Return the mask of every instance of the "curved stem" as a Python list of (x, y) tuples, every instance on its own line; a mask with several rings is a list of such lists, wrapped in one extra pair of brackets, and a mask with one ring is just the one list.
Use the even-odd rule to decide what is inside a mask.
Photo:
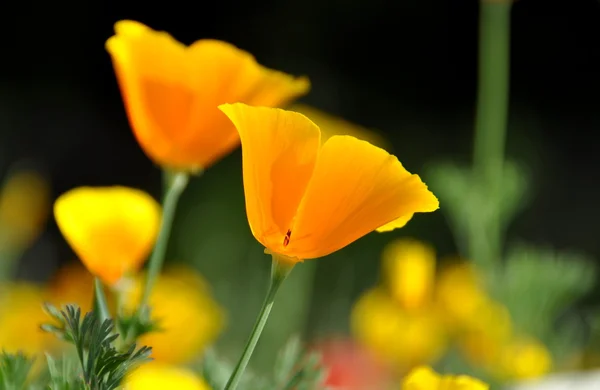
[(102, 283), (99, 278), (95, 277), (94, 280), (94, 310), (98, 317), (99, 323), (102, 324), (106, 319), (110, 318), (110, 316), (106, 299)]
[(277, 256), (273, 255), (271, 278), (268, 290), (264, 301), (254, 326), (242, 354), (227, 383), (224, 390), (234, 390), (238, 385), (251, 357), (267, 321), (273, 305), (277, 291), (283, 282), (287, 277), (293, 268), (293, 264), (285, 263), (278, 261)]
[(162, 268), (166, 252), (177, 205), (180, 197), (187, 185), (189, 180), (188, 174), (183, 172), (178, 172), (173, 175), (167, 185), (167, 189), (164, 198), (162, 224), (158, 236), (157, 241), (149, 261), (148, 271), (146, 277), (143, 294), (140, 302), (139, 311), (144, 310), (148, 302), (152, 288)]

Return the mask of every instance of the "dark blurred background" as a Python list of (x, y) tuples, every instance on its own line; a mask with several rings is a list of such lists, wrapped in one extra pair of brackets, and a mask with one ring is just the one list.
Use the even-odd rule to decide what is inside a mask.
[[(476, 83), (478, 1), (459, 0), (327, 0), (188, 2), (173, 0), (165, 2), (5, 2), (0, 29), (4, 44), (0, 75), (0, 172), (5, 173), (13, 161), (25, 161), (43, 170), (51, 180), (54, 197), (75, 186), (119, 184), (142, 188), (160, 198), (161, 173), (140, 150), (129, 127), (110, 59), (103, 46), (118, 19), (133, 19), (169, 32), (185, 44), (201, 38), (223, 39), (253, 53), (262, 64), (298, 75), (309, 75), (313, 91), (301, 101), (364, 126), (380, 130), (392, 142), (394, 152), (411, 172), (422, 173), (428, 163), (442, 159), (470, 162)], [(600, 242), (596, 222), (600, 220), (597, 140), (600, 123), (600, 3), (596, 0), (519, 0), (513, 8), (511, 105), (507, 154), (527, 164), (532, 173), (533, 200), (509, 230), (509, 238), (583, 251), (600, 259)], [(264, 293), (261, 289), (240, 294), (245, 288), (256, 290), (258, 284), (248, 278), (248, 270), (261, 269), (257, 278), (265, 278), (270, 263), (250, 234), (244, 212), (240, 154), (238, 150), (193, 181), (185, 193), (178, 214), (169, 260), (194, 262), (212, 284), (218, 299), (228, 307), (243, 296), (251, 319)], [(378, 278), (380, 248), (394, 236), (414, 236), (433, 243), (442, 255), (454, 253), (456, 249), (442, 212), (417, 217), (406, 228), (388, 235), (373, 234), (329, 258), (306, 266), (297, 278), (315, 278), (315, 287), (306, 304), (311, 332), (319, 333), (342, 330), (352, 298)], [(60, 264), (75, 258), (51, 220), (45, 234), (23, 258), (19, 273), (24, 278), (45, 281)], [(251, 323), (243, 324), (231, 340), (244, 339)], [(338, 303), (318, 306), (310, 305), (310, 298)], [(229, 313), (231, 323), (239, 314)], [(295, 295), (292, 282), (288, 294)]]

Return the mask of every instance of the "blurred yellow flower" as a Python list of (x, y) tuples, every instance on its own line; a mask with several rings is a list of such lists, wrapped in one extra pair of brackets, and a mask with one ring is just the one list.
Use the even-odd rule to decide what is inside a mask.
[(509, 311), (503, 305), (490, 299), (487, 299), (473, 311), (472, 316), (465, 325), (465, 329), (459, 336), (459, 345), (467, 358), (474, 364), (491, 368), (495, 365), (503, 347), (508, 344), (512, 336), (512, 324)]
[[(177, 364), (187, 362), (200, 355), (203, 350), (215, 340), (223, 328), (225, 317), (222, 309), (213, 299), (206, 283), (201, 276), (192, 269), (187, 267), (180, 266), (175, 268), (167, 269), (159, 277), (151, 293), (149, 302), (152, 316), (158, 323), (160, 330), (143, 335), (139, 340), (140, 345), (147, 345), (152, 347), (152, 358), (160, 362)], [(143, 278), (139, 277), (135, 282), (130, 290), (126, 292), (125, 301), (125, 312), (131, 312), (135, 311), (141, 297), (143, 286)]]
[(148, 156), (158, 164), (175, 170), (194, 171), (204, 169), (239, 145), (239, 137), (231, 123), (217, 108), (220, 104), (242, 102), (258, 106), (279, 106), (307, 93), (310, 87), (308, 79), (304, 77), (298, 78), (260, 66), (252, 55), (228, 43), (210, 39), (198, 40), (188, 47), (177, 41), (167, 33), (154, 30), (138, 22), (123, 19), (115, 24), (115, 35), (107, 40), (106, 47), (111, 56), (131, 126), (138, 141)]
[(417, 212), (430, 212), (438, 209), (438, 201), (417, 175), (410, 174), (396, 158), (382, 149), (350, 136), (332, 136), (321, 146), (321, 130), (304, 115), (295, 112), (263, 107), (251, 107), (240, 103), (223, 105), (219, 107), (234, 123), (241, 137), (244, 184), (247, 214), (251, 230), (255, 238), (271, 252), (292, 263), (325, 256), (342, 248), (384, 225)]
[(504, 378), (513, 380), (516, 379), (530, 379), (540, 377), (550, 372), (552, 365), (552, 358), (550, 353), (544, 345), (535, 339), (529, 338), (516, 338), (502, 348), (498, 368), (500, 375)]
[(53, 347), (56, 337), (41, 330), (40, 325), (49, 321), (48, 317), (42, 309), (42, 305), (46, 298), (44, 289), (37, 285), (25, 282), (15, 282), (0, 286), (0, 351), (15, 353), (20, 351), (30, 356), (39, 355)]
[(61, 267), (51, 280), (48, 286), (48, 300), (57, 307), (62, 307), (68, 304), (77, 304), (81, 309), (83, 314), (92, 310), (93, 294), (93, 276), (87, 269), (77, 262), (72, 262)]
[(388, 244), (383, 253), (383, 273), (388, 291), (404, 309), (417, 309), (429, 304), (435, 283), (436, 254), (433, 248), (416, 240), (408, 239), (399, 239)]
[(413, 371), (406, 376), (401, 386), (401, 390), (488, 390), (490, 386), (479, 380), (465, 375), (452, 376), (450, 375), (440, 375), (433, 371), (431, 368), (422, 366), (414, 369)]
[(205, 381), (190, 370), (179, 367), (154, 363), (144, 364), (137, 368), (125, 379), (123, 389), (124, 390), (212, 390)]
[(300, 113), (311, 119), (321, 130), (321, 141), (324, 142), (335, 135), (347, 135), (352, 136), (358, 139), (366, 141), (374, 145), (387, 150), (389, 145), (385, 138), (376, 132), (347, 121), (345, 119), (331, 115), (316, 108), (305, 104), (296, 103), (290, 106), (289, 110)]
[(57, 199), (54, 206), (54, 213), (58, 226), (66, 240), (90, 272), (109, 285), (114, 285), (127, 273), (137, 271), (142, 265), (155, 243), (161, 220), (161, 207), (150, 195), (140, 190), (125, 187), (116, 186), (112, 187), (81, 187), (68, 191)]
[(475, 312), (487, 301), (487, 293), (481, 288), (477, 273), (471, 264), (466, 261), (460, 261), (442, 267), (437, 279), (435, 291), (435, 300), (442, 313), (447, 326), (451, 329), (458, 331), (476, 316)]
[(418, 311), (405, 311), (384, 291), (380, 289), (373, 289), (361, 296), (353, 308), (351, 316), (351, 327), (355, 338), (363, 345), (399, 371), (405, 371), (415, 366), (428, 363), (432, 363), (442, 355), (446, 347), (446, 338), (440, 321), (435, 312), (431, 311), (426, 308)]
[(11, 248), (23, 248), (29, 246), (34, 239), (40, 234), (50, 212), (50, 187), (45, 178), (35, 171), (23, 170), (10, 174), (6, 180), (0, 192), (0, 246)]

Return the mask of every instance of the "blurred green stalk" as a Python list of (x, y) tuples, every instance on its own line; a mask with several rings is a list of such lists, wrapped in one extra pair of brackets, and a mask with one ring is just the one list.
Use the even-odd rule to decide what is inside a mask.
[(265, 298), (249, 338), (245, 346), (241, 356), (232, 373), (224, 389), (225, 390), (235, 390), (239, 384), (265, 326), (274, 303), (277, 292), (292, 270), (295, 265), (289, 264), (284, 261), (280, 261), (277, 254), (273, 254), (271, 274), (268, 290)]
[(144, 310), (148, 303), (152, 288), (162, 268), (164, 261), (173, 222), (178, 202), (189, 181), (189, 177), (187, 173), (181, 172), (171, 174), (165, 174), (164, 182), (166, 187), (163, 204), (163, 212), (161, 225), (156, 244), (149, 261), (148, 271), (146, 277), (144, 289), (139, 308), (140, 311)]
[[(490, 207), (498, 207), (499, 193), (501, 191), (509, 104), (510, 30), (510, 16), (512, 0), (482, 0), (480, 4), (479, 37), (479, 59), (478, 84), (473, 161), (473, 170), (481, 191)], [(489, 214), (476, 216), (478, 223), (471, 223), (469, 246), (469, 256), (479, 262), (488, 265), (494, 264), (500, 258), (502, 238), (500, 222), (496, 212), (490, 219)]]

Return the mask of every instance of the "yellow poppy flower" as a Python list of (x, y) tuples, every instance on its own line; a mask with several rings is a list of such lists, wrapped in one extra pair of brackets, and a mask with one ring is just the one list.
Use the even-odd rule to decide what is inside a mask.
[(511, 380), (520, 380), (538, 378), (550, 372), (552, 364), (552, 357), (548, 350), (543, 344), (536, 340), (531, 338), (516, 338), (503, 347), (500, 356), (500, 361), (496, 368), (501, 377)]
[(38, 173), (34, 171), (17, 171), (8, 177), (0, 193), (0, 245), (11, 249), (26, 247), (40, 234), (49, 214), (50, 208), (50, 188), (48, 182)]
[[(166, 269), (159, 277), (152, 290), (149, 301), (152, 316), (157, 322), (160, 329), (142, 336), (138, 339), (139, 344), (152, 347), (152, 358), (159, 362), (176, 364), (188, 362), (200, 355), (203, 350), (217, 338), (224, 326), (224, 314), (220, 306), (213, 300), (205, 280), (191, 268), (180, 266), (176, 268)], [(125, 310), (129, 312), (135, 311), (141, 297), (144, 281), (139, 277), (125, 296)]]
[(148, 363), (140, 366), (127, 376), (123, 388), (125, 390), (166, 390), (170, 389), (185, 390), (212, 390), (205, 381), (190, 370), (174, 366), (166, 365), (155, 363)]
[(383, 273), (389, 292), (404, 309), (416, 309), (424, 306), (430, 302), (434, 284), (435, 284), (435, 269), (436, 257), (434, 249), (427, 245), (418, 241), (410, 239), (402, 239), (393, 241), (386, 246), (383, 255)]
[(413, 371), (406, 376), (401, 386), (401, 390), (488, 390), (490, 386), (479, 380), (465, 375), (452, 376), (450, 375), (440, 375), (435, 372), (429, 367), (422, 366), (414, 369)]
[(462, 331), (474, 319), (478, 318), (476, 312), (488, 302), (487, 294), (480, 285), (479, 276), (471, 263), (464, 261), (454, 261), (450, 264), (443, 267), (442, 268), (437, 279), (435, 290), (435, 301), (443, 315), (444, 321), (449, 328), (456, 332)]
[(447, 345), (445, 334), (436, 313), (426, 308), (418, 311), (404, 311), (393, 299), (380, 289), (374, 289), (364, 294), (357, 302), (353, 308), (351, 316), (351, 326), (354, 337), (363, 345), (374, 353), (381, 359), (396, 368), (400, 373), (421, 364), (432, 363), (442, 355)]
[(388, 223), (416, 212), (429, 212), (438, 209), (438, 201), (417, 175), (410, 174), (394, 156), (379, 148), (350, 136), (333, 136), (321, 146), (319, 128), (302, 114), (273, 108), (251, 107), (241, 103), (220, 105), (220, 109), (232, 120), (239, 132), (242, 145), (243, 174), (247, 214), (252, 233), (270, 252), (283, 256), (291, 263), (325, 256), (346, 246), (361, 237)]
[(150, 252), (155, 242), (161, 220), (161, 209), (159, 204), (148, 194), (140, 190), (125, 187), (116, 186), (112, 187), (81, 187), (68, 191), (57, 199), (54, 206), (54, 213), (58, 226), (66, 240), (90, 272), (109, 285), (115, 285), (126, 273), (138, 271)]
[(473, 364), (490, 368), (496, 363), (503, 347), (509, 343), (513, 333), (512, 321), (507, 308), (497, 302), (487, 299), (473, 312), (473, 315), (459, 336), (458, 343), (465, 355)]
[(139, 143), (150, 158), (158, 164), (175, 170), (196, 171), (205, 168), (238, 146), (239, 136), (230, 122), (217, 108), (220, 104), (239, 102), (264, 106), (280, 106), (308, 92), (310, 85), (307, 78), (298, 78), (260, 66), (252, 55), (228, 43), (210, 39), (199, 40), (189, 46), (184, 45), (165, 32), (156, 31), (138, 22), (126, 20), (115, 23), (115, 35), (107, 40), (106, 47), (111, 56), (131, 126)]
[(55, 346), (56, 337), (41, 330), (40, 325), (49, 321), (48, 316), (43, 312), (42, 305), (46, 298), (45, 291), (39, 286), (24, 282), (16, 282), (0, 286), (0, 351), (11, 353), (22, 352), (29, 356), (38, 356)]

